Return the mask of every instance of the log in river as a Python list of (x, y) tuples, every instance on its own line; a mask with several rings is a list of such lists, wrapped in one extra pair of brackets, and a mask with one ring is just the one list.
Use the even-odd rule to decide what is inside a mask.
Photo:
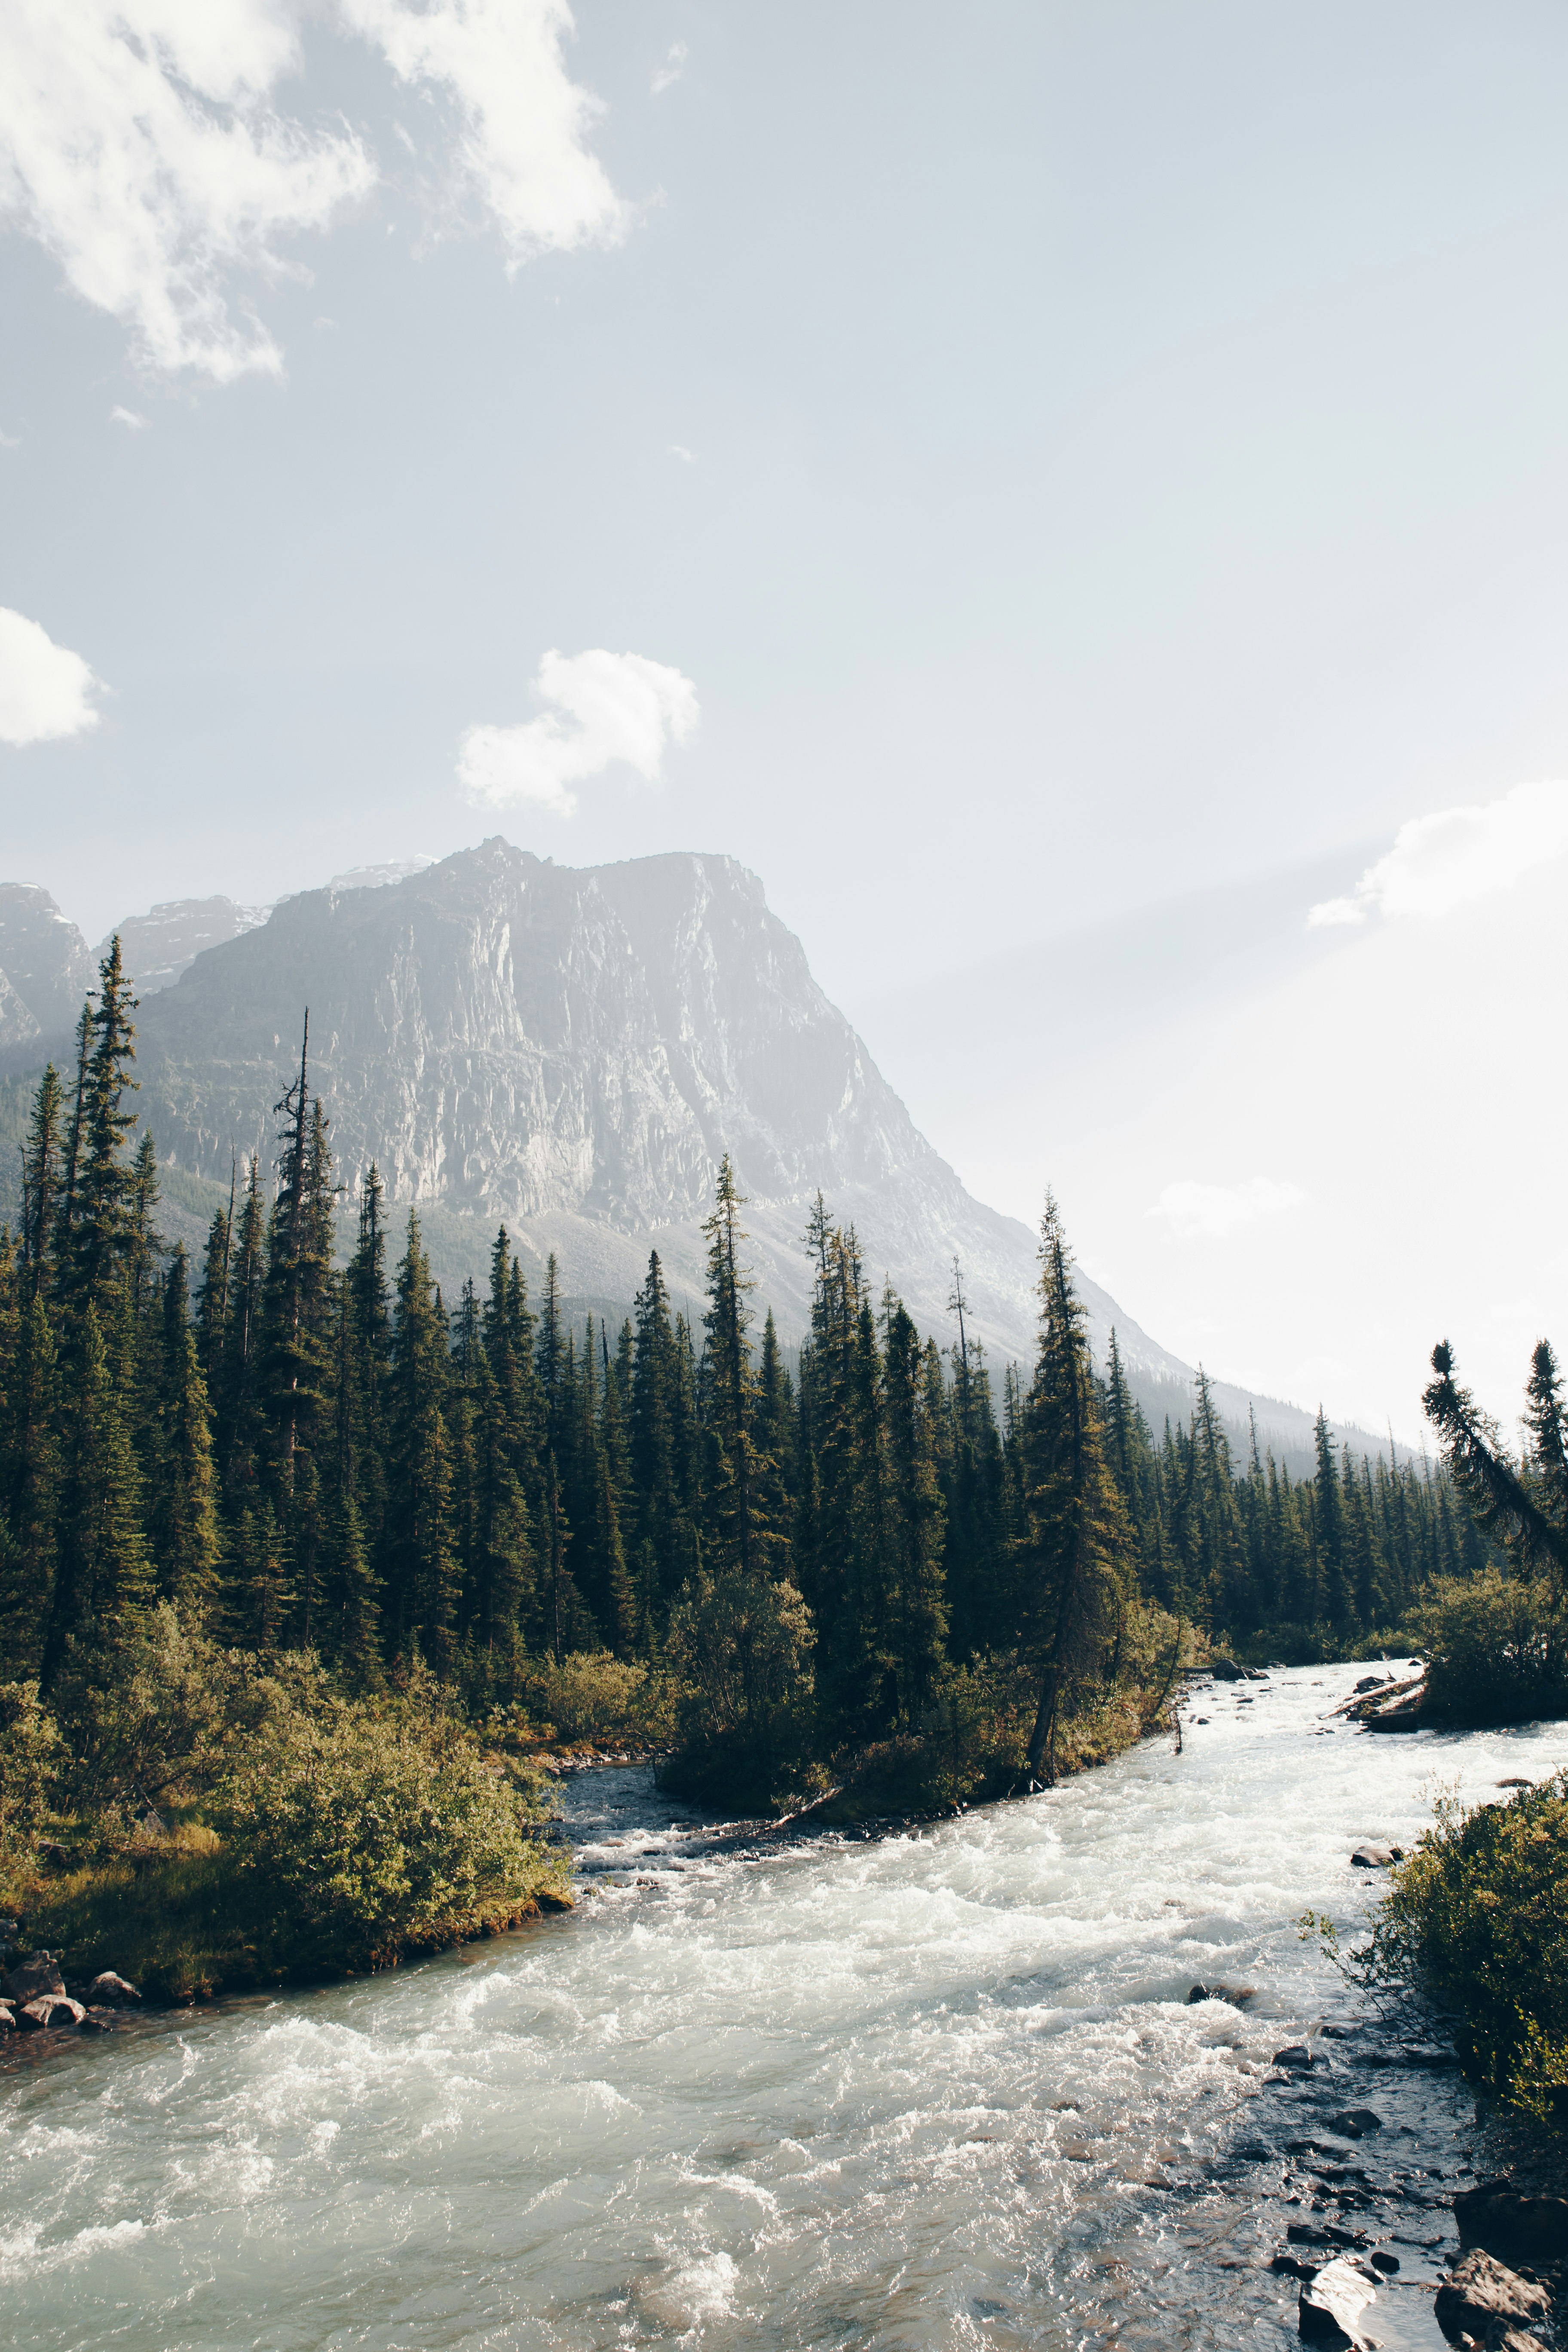
[[(561, 1800), (587, 1887), (577, 1912), (377, 1979), (140, 2020), (121, 2032), (16, 2054), (0, 2081), (0, 2334), (20, 2352), (509, 2352), (511, 2347), (1161, 2347), (1295, 2340), (1297, 2282), (1268, 2266), (1275, 2252), (1344, 2232), (1400, 2262), (1365, 2326), (1384, 2345), (1436, 2343), (1430, 2294), (1474, 2137), (1473, 2106), (1455, 2072), (1361, 2010), (1294, 1923), (1308, 1907), (1354, 1922), (1382, 1882), (1349, 1863), (1357, 1843), (1412, 1844), (1443, 1785), (1474, 1802), (1568, 1760), (1568, 1727), (1384, 1740), (1327, 1715), (1364, 1668), (1300, 1669), (1194, 1695), (1179, 1756), (1166, 1737), (1052, 1791), (881, 1838), (721, 1835), (657, 1791), (646, 1769), (605, 1769), (565, 1783)], [(1276, 2069), (1277, 2052), (1306, 2043), (1311, 2068)]]

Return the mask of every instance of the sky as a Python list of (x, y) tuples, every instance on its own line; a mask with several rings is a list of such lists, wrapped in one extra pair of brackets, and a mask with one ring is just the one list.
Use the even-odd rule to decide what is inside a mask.
[(1084, 1265), (1160, 1341), (1225, 1376), (1416, 1438), (1426, 1354), (1443, 1332), (1491, 1409), (1510, 1419), (1536, 1337), (1567, 1339), (1560, 941), (1568, 858), (1567, 16), (1552, 5), (1354, 5), (864, 1), (539, 0), (11, 0), (0, 31), (0, 870), (47, 885), (91, 940), (158, 899), (220, 891), (255, 904), (366, 862), (443, 854), (494, 833), (571, 864), (679, 847), (728, 851), (752, 867), (919, 1120), (979, 1196), (1032, 1221), (1052, 1183)]

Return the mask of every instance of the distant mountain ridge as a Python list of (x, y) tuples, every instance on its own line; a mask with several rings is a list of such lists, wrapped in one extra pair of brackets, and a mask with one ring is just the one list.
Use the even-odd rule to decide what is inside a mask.
[[(178, 902), (121, 928), (128, 968), (139, 984), (138, 1108), (173, 1166), (226, 1186), (235, 1155), (274, 1154), (273, 1108), (298, 1063), (301, 1018), (309, 1006), (312, 1075), (330, 1112), (341, 1173), (354, 1189), (374, 1159), (395, 1201), (420, 1205), (444, 1245), (479, 1270), (493, 1225), (502, 1219), (538, 1265), (554, 1249), (569, 1291), (628, 1301), (657, 1246), (676, 1291), (700, 1296), (705, 1216), (720, 1154), (731, 1152), (743, 1190), (759, 1300), (772, 1305), (786, 1340), (805, 1332), (812, 1285), (803, 1231), (817, 1188), (838, 1220), (856, 1223), (869, 1280), (890, 1279), (925, 1330), (955, 1339), (949, 1302), (955, 1256), (963, 1266), (968, 1332), (995, 1358), (1030, 1360), (1035, 1339), (1035, 1235), (973, 1198), (920, 1131), (852, 1028), (812, 978), (801, 942), (768, 908), (758, 878), (728, 856), (677, 853), (582, 869), (555, 866), (498, 837), (390, 881), (351, 877), (257, 910), (217, 900)], [(0, 886), (0, 966), (30, 1024), (17, 1034), (0, 992), (0, 1043), (13, 1069), (67, 1051), (93, 960), (46, 891)], [(1096, 1352), (1102, 1361), (1112, 1323), (1133, 1384), (1156, 1413), (1190, 1394), (1193, 1370), (1139, 1328), (1097, 1285), (1082, 1279)], [(1310, 1431), (1299, 1409), (1258, 1400), (1259, 1431), (1298, 1456)], [(1221, 1410), (1243, 1425), (1251, 1399), (1218, 1385)], [(171, 984), (142, 982), (135, 942)]]

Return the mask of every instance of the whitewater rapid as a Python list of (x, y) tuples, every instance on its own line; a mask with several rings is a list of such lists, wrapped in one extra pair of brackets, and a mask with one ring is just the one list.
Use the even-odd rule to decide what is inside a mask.
[[(1494, 1735), (1378, 1738), (1322, 1719), (1359, 1671), (1331, 1667), (1199, 1694), (1178, 1756), (1168, 1736), (1052, 1791), (883, 1840), (713, 1850), (642, 1769), (605, 1769), (567, 1784), (561, 1801), (590, 1886), (575, 1914), (371, 1981), (147, 2021), (104, 2041), (72, 2041), (0, 2074), (0, 2340), (19, 2351), (476, 2352), (478, 2347), (1195, 2345), (1295, 2335), (1295, 2286), (1269, 2273), (1257, 2182), (1291, 2189), (1268, 2059), (1325, 2015), (1351, 2013), (1342, 1988), (1294, 1924), (1309, 1907), (1355, 1919), (1373, 1889), (1348, 1858), (1363, 1838), (1410, 1844), (1444, 1787), (1473, 1801), (1568, 1761), (1568, 1725)], [(1399, 2092), (1415, 2121), (1379, 2154), (1418, 2178), (1421, 2135), (1463, 2139), (1471, 2106), (1452, 2074)], [(1446, 2227), (1412, 2189), (1405, 2273), (1429, 2270)], [(1247, 2009), (1185, 2000), (1196, 1980), (1258, 1989)]]

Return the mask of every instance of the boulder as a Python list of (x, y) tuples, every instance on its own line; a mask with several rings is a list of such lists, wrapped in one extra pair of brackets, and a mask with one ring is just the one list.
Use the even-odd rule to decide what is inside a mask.
[(1383, 2119), (1373, 2111), (1366, 2107), (1359, 2107), (1329, 2116), (1326, 2120), (1327, 2127), (1342, 2137), (1356, 2139), (1383, 2128)]
[(16, 2021), (13, 2009), (7, 2003), (0, 2002), (0, 2032), (16, 2030)]
[(1394, 1679), (1391, 1675), (1370, 1675), (1360, 1679), (1353, 1687), (1357, 1696), (1385, 1687)]
[(1257, 1988), (1250, 1986), (1236, 1987), (1223, 1984), (1206, 1985), (1194, 1983), (1186, 1996), (1187, 2004), (1192, 2005), (1206, 2000), (1221, 2001), (1237, 2008), (1242, 2008), (1257, 1998)]
[(1384, 1868), (1404, 1858), (1403, 1849), (1363, 1842), (1353, 1851), (1351, 1859), (1351, 1866), (1366, 1869)]
[(1387, 2276), (1396, 2275), (1401, 2267), (1400, 2258), (1382, 2248), (1373, 2251), (1370, 2258), (1372, 2265), (1374, 2269)]
[(1462, 2247), (1483, 2247), (1493, 2254), (1515, 2260), (1557, 2262), (1568, 2260), (1568, 2201), (1557, 2197), (1526, 2195), (1513, 2191), (1506, 2179), (1478, 2185), (1454, 2198), (1454, 2211)]
[(1314, 2063), (1311, 2051), (1306, 2043), (1288, 2046), (1273, 2054), (1272, 2063), (1275, 2066), (1293, 2070), (1310, 2070)]
[(1207, 1671), (1215, 1681), (1226, 1683), (1240, 1682), (1247, 1678), (1246, 1671), (1232, 1659), (1222, 1656), (1215, 1656), (1207, 1661)]
[(1494, 2321), (1489, 2328), (1484, 2341), (1487, 2352), (1545, 2352), (1541, 2339), (1523, 2330), (1501, 2321)]
[(1501, 2322), (1505, 2328), (1545, 2316), (1549, 2300), (1543, 2288), (1524, 2279), (1483, 2251), (1477, 2249), (1463, 2254), (1435, 2296), (1435, 2313), (1440, 2326), (1452, 2338), (1463, 2334), (1484, 2338), (1495, 2322)]
[(17, 2013), (18, 2027), (43, 2029), (81, 2024), (88, 2014), (83, 2004), (62, 1993), (45, 1993), (22, 2005)]
[(1363, 2327), (1363, 2315), (1375, 2299), (1375, 2286), (1364, 2272), (1342, 2256), (1326, 2264), (1301, 2290), (1299, 2309), (1299, 2335), (1306, 2340), (1340, 2347), (1364, 2347), (1370, 2341)]
[(3, 1990), (7, 2000), (25, 2004), (38, 1995), (64, 1992), (64, 1983), (55, 1954), (41, 1950), (11, 1970), (5, 1978)]
[(1408, 1695), (1391, 1699), (1387, 1704), (1373, 1707), (1363, 1717), (1364, 1729), (1383, 1733), (1415, 1732), (1424, 1727), (1425, 1684)]
[(89, 2002), (99, 2006), (118, 2007), (140, 2002), (141, 1997), (138, 1989), (114, 1971), (107, 1970), (98, 1975), (88, 1987)]

